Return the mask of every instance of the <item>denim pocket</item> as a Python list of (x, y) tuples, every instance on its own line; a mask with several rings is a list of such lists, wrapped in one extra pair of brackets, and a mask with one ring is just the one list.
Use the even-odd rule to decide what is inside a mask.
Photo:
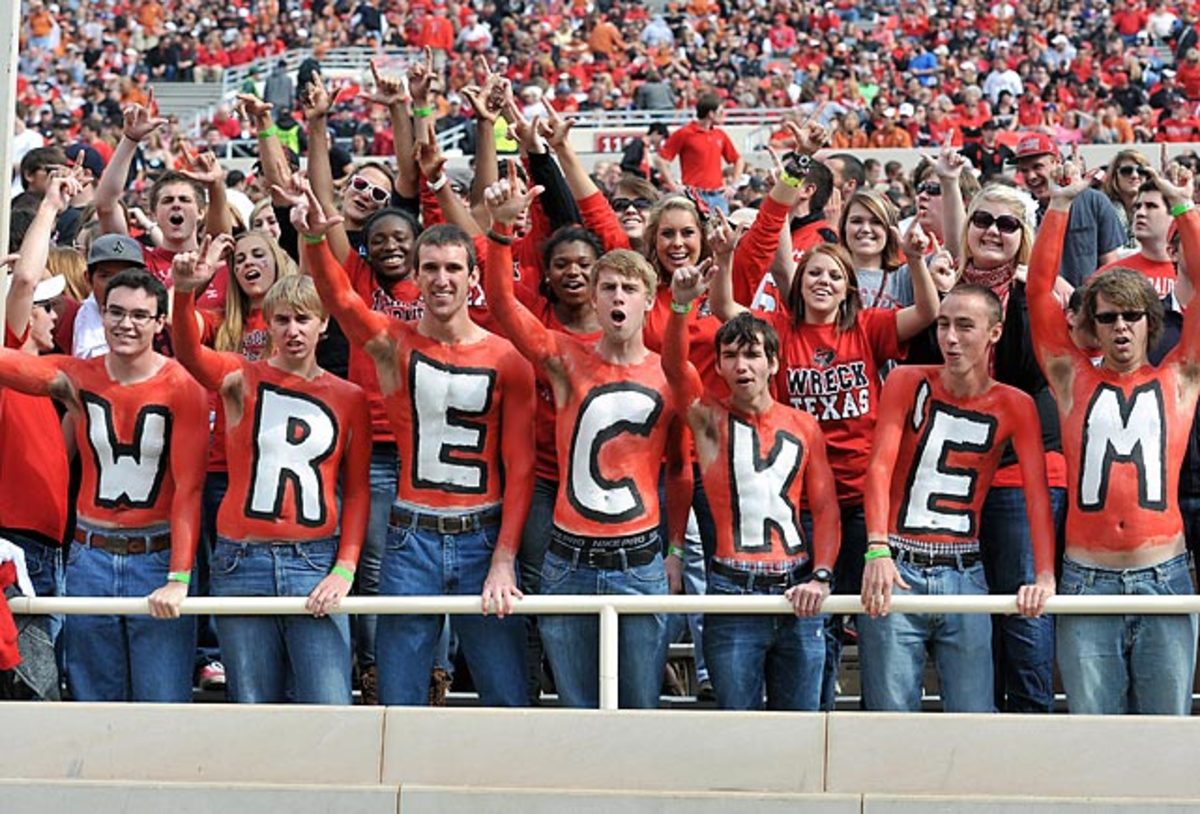
[(66, 564), (71, 565), (75, 564), (79, 558), (85, 546), (78, 542), (72, 541), (69, 546), (66, 557)]
[(557, 586), (566, 580), (571, 571), (571, 567), (568, 561), (554, 553), (547, 553), (543, 562), (541, 570), (540, 593), (553, 593), (552, 587)]
[(1178, 596), (1189, 596), (1195, 593), (1190, 574), (1186, 569), (1180, 568), (1169, 573), (1166, 578), (1157, 581), (1157, 593)]
[(1078, 575), (1068, 571), (1064, 571), (1057, 590), (1058, 595), (1083, 595), (1085, 587), (1084, 580)]
[(336, 552), (336, 544), (326, 541), (317, 543), (301, 544), (296, 545), (297, 560), (311, 570), (322, 573), (328, 572), (333, 565)]
[(667, 583), (665, 568), (661, 558), (657, 556), (651, 562), (643, 565), (629, 567), (625, 572), (632, 581), (641, 585), (649, 587), (661, 583), (665, 592)]
[(398, 551), (402, 550), (408, 546), (412, 534), (411, 530), (389, 526), (387, 532), (386, 548), (390, 551)]
[(214, 548), (210, 564), (210, 576), (223, 577), (233, 574), (240, 565), (244, 555), (244, 549), (240, 545), (218, 542)]
[(978, 590), (979, 593), (985, 595), (989, 593), (989, 589), (987, 583), (985, 573), (982, 567), (972, 567), (965, 570), (965, 575), (969, 583)]

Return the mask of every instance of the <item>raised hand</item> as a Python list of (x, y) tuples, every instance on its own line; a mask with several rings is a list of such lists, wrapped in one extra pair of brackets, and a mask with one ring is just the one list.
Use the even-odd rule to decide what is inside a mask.
[(428, 141), (418, 141), (414, 147), (414, 157), (423, 175), (427, 180), (432, 181), (440, 177), (443, 173), (447, 159), (442, 153), (436, 139), (432, 138)]
[(825, 105), (822, 101), (802, 123), (785, 122), (785, 126), (791, 134), (796, 146), (796, 151), (805, 155), (812, 156), (828, 143), (830, 136), (828, 130), (818, 122)]
[(1083, 173), (1080, 165), (1073, 158), (1062, 161), (1058, 171), (1052, 175), (1049, 182), (1052, 200), (1069, 203), (1077, 196), (1090, 187), (1092, 178), (1088, 175)]
[(1192, 201), (1193, 175), (1190, 169), (1177, 163), (1167, 167), (1165, 173), (1160, 173), (1152, 168), (1147, 168), (1151, 179), (1157, 188), (1161, 192), (1168, 207)]
[(715, 266), (713, 258), (707, 258), (695, 266), (687, 266), (676, 270), (671, 276), (671, 291), (673, 301), (683, 305), (687, 305), (700, 298), (708, 289)]
[(237, 97), (237, 109), (239, 117), (256, 124), (264, 120), (270, 120), (273, 109), (273, 105), (253, 94), (239, 93)]
[(547, 116), (546, 121), (541, 124), (541, 134), (548, 141), (552, 148), (557, 151), (567, 145), (570, 131), (573, 125), (573, 120), (563, 118), (550, 104), (546, 104)]
[(723, 212), (716, 210), (717, 220), (708, 231), (708, 241), (715, 258), (720, 261), (726, 261), (731, 258), (742, 233), (742, 228), (735, 229), (729, 222)]
[[(53, 207), (54, 211), (61, 214), (69, 207), (71, 199), (82, 190), (82, 184), (72, 171), (65, 169), (56, 169), (51, 173), (48, 184), (43, 197), (43, 205)], [(81, 150), (80, 156), (84, 155)]]
[(535, 186), (523, 192), (521, 190), (515, 174), (514, 166), (510, 161), (508, 177), (488, 186), (484, 193), (485, 204), (494, 222), (510, 226), (517, 221), (525, 210), (544, 189), (542, 186)]
[(958, 179), (967, 164), (967, 160), (952, 144), (951, 138), (949, 135), (944, 142), (937, 156), (929, 158), (934, 165), (935, 173), (940, 179)]
[(215, 274), (216, 264), (208, 261), (213, 244), (212, 236), (206, 236), (198, 251), (181, 252), (173, 256), (171, 270), (173, 286), (178, 291), (187, 293), (201, 290), (206, 287)]
[(150, 88), (147, 106), (132, 104), (126, 107), (123, 111), (124, 122), (123, 129), (123, 135), (131, 140), (139, 143), (155, 131), (167, 125), (167, 119), (156, 115), (154, 111), (153, 88)]
[(934, 234), (930, 233), (932, 256), (928, 263), (928, 267), (935, 286), (940, 293), (948, 293), (957, 282), (958, 274), (957, 266), (951, 253), (939, 244)]
[(372, 59), (369, 63), (375, 87), (373, 92), (362, 92), (360, 96), (370, 102), (385, 106), (389, 108), (409, 102), (411, 98), (409, 94), (403, 77), (394, 77), (386, 75), (380, 73), (376, 60)]
[(290, 219), (293, 225), (302, 235), (323, 236), (332, 228), (343, 222), (343, 217), (339, 215), (326, 215), (307, 178), (298, 173), (294, 175), (288, 188), (272, 185), (272, 192), (292, 205)]
[(890, 229), (895, 239), (901, 246), (903, 252), (910, 263), (924, 258), (929, 252), (933, 244), (930, 237), (920, 225), (918, 220), (914, 218), (902, 236), (897, 226), (891, 226)]
[(432, 82), (436, 75), (433, 65), (433, 55), (431, 47), (427, 46), (424, 49), (423, 59), (415, 61), (409, 65), (407, 74), (409, 87), (414, 105), (420, 107), (427, 106)]
[(319, 73), (313, 73), (311, 81), (300, 93), (300, 101), (306, 121), (311, 122), (321, 119), (327, 118), (333, 103), (332, 99)]
[(224, 183), (225, 172), (215, 154), (205, 151), (189, 157), (190, 168), (181, 170), (180, 173), (191, 179), (207, 186)]

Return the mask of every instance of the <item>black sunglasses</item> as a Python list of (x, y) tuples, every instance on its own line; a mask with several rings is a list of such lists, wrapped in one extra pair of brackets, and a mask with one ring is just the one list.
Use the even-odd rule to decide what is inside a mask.
[(1113, 325), (1120, 316), (1126, 324), (1132, 324), (1140, 321), (1146, 317), (1146, 311), (1142, 310), (1129, 310), (1127, 311), (1118, 311), (1095, 313), (1094, 318), (1097, 323), (1108, 325)]
[(925, 182), (916, 188), (917, 194), (925, 194), (934, 197), (942, 195), (942, 188), (939, 182)]
[(640, 211), (647, 211), (652, 207), (653, 202), (644, 198), (630, 198), (620, 197), (612, 199), (611, 206), (615, 212), (623, 212), (631, 206)]
[(986, 230), (994, 224), (1001, 234), (1014, 234), (1022, 229), (1022, 221), (1013, 215), (1003, 214), (999, 216), (994, 216), (989, 212), (980, 210), (971, 215), (970, 223), (981, 230)]
[(1136, 164), (1127, 164), (1122, 166), (1117, 169), (1118, 175), (1129, 177), (1136, 174), (1145, 178), (1151, 177), (1148, 169)]

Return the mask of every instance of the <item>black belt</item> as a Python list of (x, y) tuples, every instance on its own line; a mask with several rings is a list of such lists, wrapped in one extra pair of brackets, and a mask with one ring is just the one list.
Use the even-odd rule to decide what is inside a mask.
[(151, 535), (141, 535), (109, 534), (77, 528), (74, 533), (75, 541), (91, 547), (104, 550), (116, 555), (137, 555), (162, 551), (171, 548), (171, 537), (169, 531)]
[(743, 570), (723, 563), (715, 559), (709, 562), (709, 570), (713, 573), (728, 579), (744, 589), (751, 589), (761, 587), (791, 587), (806, 581), (811, 577), (811, 570), (807, 561), (794, 567), (788, 571), (775, 573)]
[(442, 534), (455, 534), (479, 530), (500, 525), (501, 519), (501, 511), (497, 506), (483, 511), (451, 515), (415, 512), (397, 507), (393, 507), (390, 516), (390, 525), (399, 528), (408, 528), (413, 527)]
[(959, 568), (969, 568), (980, 562), (981, 556), (979, 550), (971, 550), (956, 554), (951, 553), (933, 554), (910, 549), (892, 547), (891, 550), (894, 558), (898, 561), (902, 559), (915, 566), (924, 567), (934, 567), (943, 566)]
[(584, 542), (580, 545), (572, 544), (580, 540), (552, 527), (548, 550), (558, 556), (570, 561), (574, 564), (598, 569), (617, 570), (649, 564), (661, 553), (661, 543), (656, 531), (637, 536), (644, 541), (633, 547), (625, 547), (618, 545), (599, 545), (594, 542)]

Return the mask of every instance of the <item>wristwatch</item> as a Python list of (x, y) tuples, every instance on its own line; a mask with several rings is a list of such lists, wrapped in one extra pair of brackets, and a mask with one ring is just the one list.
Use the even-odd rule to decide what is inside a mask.
[(832, 571), (826, 568), (818, 568), (813, 571), (812, 576), (813, 580), (823, 583), (828, 584), (832, 583), (833, 575)]

